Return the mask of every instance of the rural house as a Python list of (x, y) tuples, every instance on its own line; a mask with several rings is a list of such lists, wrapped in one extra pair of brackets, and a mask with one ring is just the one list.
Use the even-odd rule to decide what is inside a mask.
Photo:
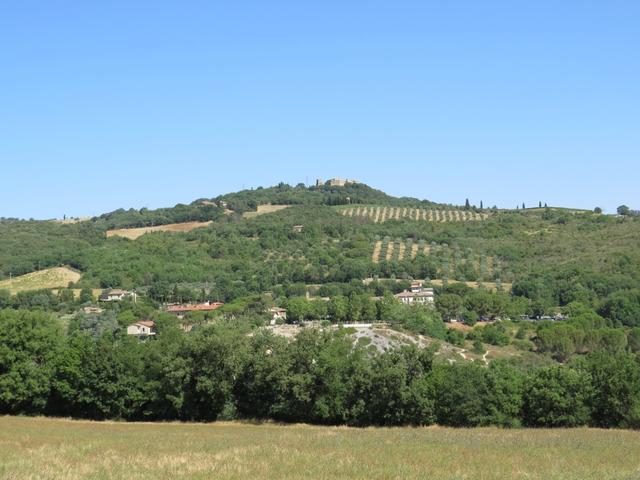
[(273, 307), (269, 309), (269, 312), (272, 316), (271, 325), (275, 325), (276, 324), (278, 320), (285, 321), (286, 321), (287, 317), (287, 313), (286, 309), (278, 307)]
[(135, 292), (118, 289), (112, 289), (104, 292), (100, 295), (99, 300), (105, 302), (120, 301), (126, 298), (132, 298), (135, 303), (137, 298), (137, 294)]
[(422, 283), (420, 282), (415, 282), (411, 284), (410, 290), (405, 290), (393, 296), (405, 304), (413, 304), (432, 305), (434, 302), (434, 292), (433, 288), (423, 288)]
[(127, 327), (127, 335), (133, 335), (139, 338), (146, 338), (152, 336), (156, 334), (156, 323), (152, 320), (143, 320), (132, 324)]

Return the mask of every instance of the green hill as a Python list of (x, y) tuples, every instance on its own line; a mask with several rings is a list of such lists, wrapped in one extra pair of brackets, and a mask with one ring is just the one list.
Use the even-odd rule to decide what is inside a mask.
[[(437, 287), (450, 281), (501, 284), (513, 284), (513, 295), (527, 300), (527, 314), (542, 314), (577, 301), (610, 315), (613, 323), (640, 324), (640, 317), (635, 318), (635, 291), (640, 283), (640, 221), (636, 218), (599, 215), (583, 211), (545, 208), (515, 211), (456, 208), (410, 198), (396, 198), (362, 184), (348, 184), (343, 187), (279, 186), (246, 190), (175, 207), (149, 211), (120, 210), (77, 224), (30, 221), (1, 221), (0, 231), (0, 280), (50, 267), (68, 265), (82, 273), (79, 287), (103, 288), (108, 287), (165, 289), (177, 284), (197, 289), (206, 284), (208, 294), (227, 302), (252, 294), (301, 291), (299, 285), (325, 285), (325, 291), (348, 293), (350, 286), (369, 278), (433, 279)], [(183, 233), (159, 232), (146, 234), (134, 240), (105, 236), (106, 228), (191, 220), (214, 220), (207, 227)], [(268, 214), (246, 218), (239, 214), (267, 204), (291, 206)], [(424, 245), (435, 245), (447, 251), (447, 255), (425, 253)], [(632, 305), (610, 310), (606, 302), (628, 302)], [(302, 225), (302, 232), (294, 231), (293, 225)]]
[[(607, 216), (584, 211), (557, 209), (490, 210), (439, 205), (413, 199), (395, 198), (360, 184), (341, 187), (277, 187), (244, 191), (176, 207), (149, 211), (121, 210), (87, 221), (72, 223), (0, 220), (0, 285), (12, 287), (17, 276), (38, 291), (0, 289), (0, 414), (45, 414), (99, 419), (156, 420), (212, 420), (226, 418), (254, 418), (293, 422), (359, 425), (417, 425), (584, 426), (637, 428), (640, 397), (640, 219), (634, 216)], [(434, 289), (433, 308), (403, 304), (393, 295), (410, 288), (414, 279)], [(35, 272), (64, 265), (74, 269), (73, 288), (57, 288), (54, 294)], [(225, 302), (213, 312), (194, 311), (181, 320), (163, 310), (167, 303)], [(96, 288), (136, 289), (137, 297), (94, 305)], [(158, 334), (143, 341), (127, 334), (127, 325), (149, 318), (155, 320)], [(131, 228), (140, 222), (166, 225), (124, 237), (105, 233), (112, 227)], [(269, 312), (275, 306), (286, 309), (288, 325), (279, 325)], [(209, 219), (190, 232), (163, 222), (195, 222)]]

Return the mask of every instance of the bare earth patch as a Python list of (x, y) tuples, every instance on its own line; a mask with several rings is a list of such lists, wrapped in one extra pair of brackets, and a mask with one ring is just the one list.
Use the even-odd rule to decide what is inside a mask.
[(372, 256), (372, 260), (374, 263), (378, 263), (382, 246), (382, 241), (376, 241), (374, 245), (374, 250)]

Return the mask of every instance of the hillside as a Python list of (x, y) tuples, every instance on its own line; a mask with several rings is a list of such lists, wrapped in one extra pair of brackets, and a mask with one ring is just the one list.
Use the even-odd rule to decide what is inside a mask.
[(226, 203), (232, 210), (240, 212), (256, 210), (257, 206), (269, 204), (278, 205), (335, 205), (358, 204), (375, 204), (393, 206), (415, 207), (420, 206), (432, 206), (437, 205), (427, 200), (419, 200), (415, 198), (396, 198), (362, 183), (348, 183), (344, 186), (331, 186), (327, 184), (308, 187), (302, 184), (293, 187), (282, 183), (276, 186), (265, 188), (260, 187), (219, 196), (210, 200), (216, 203), (221, 201)]
[(75, 271), (65, 267), (55, 267), (39, 271), (0, 281), (0, 290), (6, 289), (14, 294), (20, 292), (32, 290), (49, 289), (66, 288), (71, 283), (79, 282), (81, 274)]
[[(615, 291), (636, 288), (640, 279), (640, 223), (637, 219), (596, 215), (588, 212), (536, 209), (519, 211), (457, 210), (411, 199), (394, 198), (360, 183), (341, 187), (292, 187), (284, 185), (241, 191), (184, 206), (154, 211), (119, 210), (81, 223), (64, 225), (51, 222), (0, 221), (0, 241), (9, 248), (0, 250), (0, 280), (64, 264), (84, 273), (80, 285), (91, 287), (150, 287), (156, 284), (215, 284), (214, 296), (229, 301), (246, 294), (272, 290), (279, 285), (347, 283), (368, 278), (409, 278), (432, 279), (436, 285), (452, 281), (492, 284), (514, 284), (516, 293), (550, 307), (579, 299), (595, 307)], [(362, 200), (362, 206), (330, 206), (349, 196), (352, 202)], [(178, 230), (170, 237), (162, 234), (147, 237), (145, 231)], [(131, 227), (154, 219), (155, 227)], [(138, 239), (133, 243), (114, 237), (118, 234)], [(302, 233), (294, 233), (293, 225), (303, 225)], [(256, 213), (271, 212), (259, 216), (247, 213), (252, 207)], [(120, 232), (109, 227), (129, 225)], [(228, 201), (224, 208), (215, 204)]]
[(194, 229), (206, 227), (207, 225), (211, 224), (211, 220), (204, 222), (188, 222), (168, 224), (150, 227), (127, 228), (107, 230), (106, 235), (108, 237), (116, 236), (134, 240), (147, 233), (160, 232), (188, 232)]
[[(412, 199), (394, 199), (361, 184), (344, 187), (278, 187), (245, 191), (212, 200), (200, 199), (191, 205), (145, 212), (122, 210), (115, 214), (72, 224), (29, 221), (0, 221), (0, 278), (12, 291), (0, 288), (0, 345), (17, 354), (1, 358), (3, 365), (0, 398), (0, 414), (42, 414), (96, 419), (165, 420), (267, 419), (288, 422), (355, 425), (548, 426), (638, 427), (640, 392), (640, 220), (634, 216), (608, 216), (587, 212), (546, 209), (506, 211), (434, 205)], [(34, 273), (64, 265), (76, 272), (73, 291), (61, 280), (47, 284)], [(178, 319), (168, 311), (168, 304), (223, 302), (216, 310), (195, 310)], [(124, 225), (153, 220), (154, 227), (134, 227), (135, 240), (107, 233), (110, 225)], [(96, 303), (97, 289), (136, 290), (118, 301)], [(127, 332), (141, 320), (157, 329), (143, 339)], [(41, 359), (37, 372), (30, 367), (33, 357)], [(188, 222), (210, 222), (198, 229)], [(620, 387), (610, 388), (612, 374)]]

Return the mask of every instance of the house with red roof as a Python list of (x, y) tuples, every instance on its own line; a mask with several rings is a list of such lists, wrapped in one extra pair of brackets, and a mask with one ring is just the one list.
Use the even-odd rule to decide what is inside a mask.
[(156, 335), (156, 325), (155, 321), (151, 320), (142, 320), (127, 326), (127, 334), (136, 336), (139, 338), (145, 338)]
[(205, 302), (207, 303), (197, 304), (172, 305), (166, 306), (166, 312), (174, 314), (178, 316), (178, 318), (183, 318), (185, 314), (193, 312), (211, 312), (221, 307), (224, 304), (220, 302)]

